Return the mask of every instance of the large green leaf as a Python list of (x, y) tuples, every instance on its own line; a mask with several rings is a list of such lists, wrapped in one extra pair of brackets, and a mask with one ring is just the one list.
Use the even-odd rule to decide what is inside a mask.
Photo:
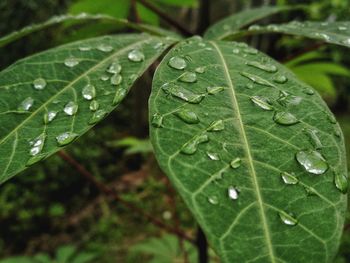
[(19, 61), (0, 73), (0, 182), (4, 181), (23, 170), (26, 166), (49, 156), (74, 139), (84, 133), (116, 107), (125, 96), (134, 82), (163, 52), (171, 42), (166, 39), (155, 37), (145, 34), (124, 34), (126, 35), (108, 36), (85, 40), (62, 46)]
[(151, 139), (159, 163), (174, 184), (204, 230), (211, 244), (225, 262), (331, 262), (337, 250), (343, 225), (346, 202), (347, 171), (343, 137), (340, 128), (326, 105), (315, 91), (295, 78), (293, 74), (284, 67), (256, 50), (241, 43), (203, 41), (196, 38), (182, 42), (171, 50), (161, 63), (155, 74), (150, 102)]
[(290, 10), (296, 7), (284, 6), (277, 7), (267, 6), (264, 7), (254, 8), (245, 10), (238, 13), (230, 16), (221, 20), (213, 25), (205, 32), (204, 37), (208, 39), (223, 39), (230, 35), (231, 35), (238, 31), (242, 28), (256, 21), (279, 12)]
[(350, 21), (336, 22), (315, 22), (307, 21), (305, 22), (293, 21), (288, 23), (282, 24), (272, 24), (267, 26), (253, 25), (247, 31), (243, 32), (237, 32), (226, 36), (227, 38), (231, 38), (236, 36), (240, 36), (246, 34), (274, 33), (281, 33), (288, 34), (305, 37), (322, 41), (329, 43), (350, 47)]

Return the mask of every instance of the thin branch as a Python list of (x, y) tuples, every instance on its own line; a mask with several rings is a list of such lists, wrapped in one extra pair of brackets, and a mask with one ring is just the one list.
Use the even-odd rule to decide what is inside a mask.
[(279, 62), (284, 63), (285, 63), (290, 61), (299, 56), (309, 52), (317, 50), (326, 44), (323, 42), (318, 42), (320, 43), (313, 44), (309, 46), (307, 46), (303, 49), (299, 51), (288, 56)]
[(137, 7), (136, 0), (131, 0), (131, 14), (133, 19), (136, 24), (137, 22), (137, 24), (141, 22), (141, 20), (137, 10)]
[(58, 154), (62, 159), (68, 163), (73, 167), (102, 193), (106, 195), (114, 198), (117, 202), (121, 204), (145, 218), (154, 225), (163, 229), (170, 233), (174, 234), (192, 243), (196, 243), (191, 238), (181, 231), (173, 228), (165, 224), (161, 221), (149, 214), (144, 211), (133, 204), (125, 200), (121, 197), (112, 189), (96, 179), (87, 169), (67, 153), (61, 150)]
[(201, 263), (208, 263), (208, 246), (205, 234), (204, 233), (200, 226), (198, 226), (197, 233), (196, 243), (197, 247), (198, 255), (198, 262)]
[(210, 0), (201, 0), (200, 3), (199, 13), (198, 17), (197, 34), (201, 35), (202, 34), (203, 34), (205, 30), (209, 27), (210, 23)]
[(193, 34), (193, 33), (182, 25), (177, 21), (171, 17), (166, 13), (160, 9), (156, 6), (152, 4), (145, 0), (136, 0), (141, 4), (155, 13), (160, 17), (166, 22), (170, 25), (176, 28), (182, 33), (186, 36), (192, 36)]

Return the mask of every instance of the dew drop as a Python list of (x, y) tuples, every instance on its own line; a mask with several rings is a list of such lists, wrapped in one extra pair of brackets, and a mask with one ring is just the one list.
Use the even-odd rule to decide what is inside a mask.
[(315, 149), (319, 149), (323, 147), (323, 146), (317, 134), (319, 132), (316, 130), (310, 129), (306, 129), (304, 130), (311, 140), (312, 143), (315, 147)]
[(285, 212), (281, 212), (283, 211), (279, 212), (279, 216), (283, 223), (290, 226), (294, 226), (298, 224), (298, 220), (295, 218), (293, 214), (289, 214)]
[(112, 74), (116, 74), (121, 72), (122, 68), (122, 67), (118, 61), (113, 62), (109, 67), (108, 66), (107, 72)]
[(64, 62), (64, 63), (66, 66), (71, 68), (77, 66), (79, 64), (79, 60), (77, 58), (73, 57), (68, 57), (70, 58), (66, 58)]
[(219, 202), (219, 200), (217, 196), (210, 196), (209, 198), (208, 196), (208, 201), (210, 204), (217, 205)]
[(305, 151), (300, 151), (296, 153), (296, 158), (299, 163), (299, 164), (303, 166), (307, 172), (318, 175), (323, 174), (328, 170), (328, 165), (325, 159), (319, 152), (312, 150), (307, 150)]
[(107, 112), (103, 110), (97, 110), (90, 119), (88, 123), (90, 125), (96, 124), (98, 122), (104, 118), (107, 114)]
[(259, 107), (265, 110), (270, 111), (274, 109), (274, 108), (271, 104), (271, 103), (268, 98), (260, 96), (253, 96), (250, 98), (253, 103)]
[(198, 118), (197, 114), (189, 110), (185, 109), (183, 109), (176, 111), (174, 114), (178, 117), (183, 121), (189, 124), (196, 124), (200, 122), (199, 118)]
[(20, 105), (18, 107), (18, 111), (29, 111), (33, 105), (34, 103), (34, 99), (30, 97), (29, 97), (25, 99), (20, 103)]
[(338, 26), (338, 30), (340, 31), (344, 31), (348, 29), (347, 28), (346, 26)]
[(240, 72), (241, 75), (247, 78), (255, 83), (265, 86), (270, 87), (275, 87), (272, 84), (258, 76), (247, 72)]
[(250, 47), (246, 47), (248, 48), (243, 49), (243, 53), (244, 52), (248, 54), (254, 55), (258, 54), (258, 50), (255, 49)]
[(231, 186), (228, 189), (228, 194), (229, 198), (233, 200), (237, 200), (238, 198), (239, 192), (235, 187)]
[(83, 98), (85, 98), (87, 100), (91, 100), (95, 98), (96, 96), (96, 90), (94, 86), (90, 84), (87, 85), (83, 88), (82, 93)]
[(72, 116), (76, 114), (78, 110), (78, 106), (75, 102), (71, 101), (67, 103), (64, 108), (64, 111), (67, 115)]
[(277, 72), (277, 67), (275, 65), (269, 64), (264, 64), (257, 61), (250, 61), (246, 63), (246, 65), (262, 70), (266, 72), (272, 73)]
[(127, 90), (122, 88), (118, 88), (120, 89), (117, 89), (115, 96), (112, 103), (114, 106), (119, 105), (119, 103), (123, 100), (127, 93)]
[(165, 84), (161, 87), (166, 94), (170, 94), (174, 97), (176, 97), (190, 103), (197, 104), (201, 102), (205, 96), (205, 94), (196, 94), (191, 91), (188, 90), (174, 84), (167, 84), (169, 83)]
[(280, 91), (280, 94), (278, 99), (277, 100), (279, 104), (286, 107), (287, 106), (295, 106), (300, 104), (302, 100), (302, 98), (297, 96), (292, 95), (284, 91)]
[(90, 46), (81, 46), (77, 49), (79, 49), (79, 51), (84, 51), (82, 52), (89, 51), (92, 49)]
[(211, 132), (215, 132), (224, 130), (225, 126), (223, 120), (218, 120), (213, 122), (212, 122), (207, 130), (207, 131)]
[(288, 78), (286, 76), (279, 74), (277, 75), (273, 78), (273, 81), (277, 83), (282, 84), (286, 83), (288, 80)]
[(241, 165), (241, 159), (237, 157), (238, 158), (233, 159), (230, 163), (231, 168), (235, 169), (240, 167)]
[(296, 174), (292, 173), (283, 172), (282, 174), (281, 172), (281, 177), (284, 183), (290, 185), (294, 185), (298, 183), (299, 181), (295, 176), (295, 175)]
[(48, 111), (44, 116), (44, 124), (47, 124), (53, 121), (56, 117), (58, 113), (57, 111)]
[(119, 74), (115, 74), (111, 77), (110, 81), (112, 85), (120, 85), (123, 79), (121, 75)]
[(71, 132), (66, 132), (61, 134), (56, 137), (56, 140), (59, 146), (64, 146), (69, 144), (75, 140), (78, 136), (78, 134)]
[(151, 123), (154, 127), (159, 128), (163, 127), (163, 116), (158, 113), (154, 113), (156, 114), (153, 114), (152, 118)]
[(239, 54), (240, 52), (241, 51), (237, 48), (235, 48), (231, 51), (235, 54)]
[(99, 105), (98, 101), (94, 100), (92, 100), (89, 106), (89, 108), (91, 111), (95, 111), (99, 109)]
[(41, 78), (38, 78), (33, 81), (33, 85), (34, 89), (39, 90), (43, 90), (46, 86), (47, 84), (45, 79)]
[(207, 87), (207, 93), (211, 95), (214, 95), (224, 90), (225, 88), (221, 86), (216, 86), (212, 87)]
[(253, 31), (260, 30), (261, 26), (259, 25), (253, 25), (249, 26), (248, 30), (251, 31)]
[(104, 52), (108, 53), (106, 52), (111, 52), (113, 49), (113, 47), (109, 45), (105, 44), (101, 44), (97, 46), (97, 49), (100, 51)]
[(187, 66), (187, 62), (182, 58), (178, 56), (175, 56), (171, 58), (170, 59), (168, 63), (169, 66), (173, 68), (178, 70), (182, 70), (186, 68)]
[(218, 153), (208, 152), (206, 153), (210, 160), (212, 160), (216, 161), (220, 160), (220, 158), (218, 154), (216, 154)]
[(109, 76), (105, 74), (104, 74), (99, 78), (103, 81), (107, 81), (109, 78)]
[(205, 67), (203, 66), (201, 67), (197, 67), (195, 70), (196, 73), (203, 74), (205, 71)]
[(135, 49), (131, 51), (128, 54), (128, 59), (133, 62), (140, 62), (144, 60), (145, 58), (144, 54), (139, 50), (137, 49)]
[(336, 187), (344, 194), (346, 194), (348, 190), (348, 179), (346, 175), (342, 173), (336, 172), (334, 172), (334, 182)]
[(201, 134), (193, 138), (188, 142), (181, 147), (181, 153), (188, 154), (186, 155), (191, 155), (195, 153), (199, 144), (204, 143), (209, 141), (209, 137), (205, 134)]
[(192, 72), (186, 72), (182, 74), (179, 79), (180, 81), (188, 83), (193, 83), (197, 81), (197, 77), (196, 73)]
[(315, 91), (311, 88), (306, 88), (302, 91), (306, 94), (309, 95), (314, 95), (315, 93)]
[(294, 115), (288, 112), (280, 111), (276, 111), (274, 116), (273, 119), (276, 123), (283, 125), (292, 125), (298, 123), (299, 121)]
[(43, 149), (46, 138), (46, 134), (43, 133), (29, 143), (31, 147), (30, 151), (30, 155), (33, 156), (35, 156), (41, 153), (42, 149)]

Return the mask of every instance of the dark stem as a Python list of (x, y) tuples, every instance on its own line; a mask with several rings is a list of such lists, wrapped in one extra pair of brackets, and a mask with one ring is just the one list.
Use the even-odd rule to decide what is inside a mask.
[(206, 237), (202, 229), (198, 226), (197, 233), (196, 241), (198, 254), (198, 262), (201, 263), (208, 263), (208, 246), (207, 242)]
[(209, 26), (210, 24), (210, 0), (201, 0), (200, 3), (199, 13), (198, 18), (198, 22), (197, 29), (196, 31), (198, 35), (202, 35)]
[(136, 0), (141, 4), (155, 13), (160, 17), (166, 22), (177, 29), (186, 36), (192, 36), (193, 34), (193, 33), (179, 23), (174, 19), (172, 17), (168, 16), (168, 14), (163, 11), (156, 6), (152, 4), (145, 0)]
[(309, 52), (317, 50), (326, 44), (323, 42), (318, 42), (320, 43), (313, 44), (309, 46), (307, 46), (303, 49), (299, 51), (288, 56), (281, 61), (279, 62), (284, 63), (285, 63), (290, 61), (297, 57)]
[(92, 184), (102, 193), (108, 196), (112, 197), (119, 203), (145, 218), (154, 225), (163, 229), (170, 233), (174, 234), (183, 239), (187, 240), (192, 243), (196, 243), (183, 232), (178, 229), (175, 229), (165, 224), (161, 221), (149, 214), (144, 211), (133, 204), (125, 200), (121, 197), (111, 188), (107, 186), (98, 180), (82, 165), (72, 157), (64, 151), (60, 151), (58, 154), (62, 159), (68, 163), (80, 173), (86, 179)]
[(131, 14), (133, 19), (135, 23), (139, 23), (141, 22), (137, 9), (136, 0), (131, 0)]

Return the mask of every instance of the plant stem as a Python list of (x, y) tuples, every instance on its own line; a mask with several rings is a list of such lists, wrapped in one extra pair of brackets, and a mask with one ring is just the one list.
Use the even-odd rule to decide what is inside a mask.
[(198, 225), (196, 241), (198, 254), (198, 262), (201, 263), (208, 263), (208, 247), (206, 237), (202, 229)]
[(131, 14), (133, 19), (136, 24), (137, 22), (137, 24), (141, 22), (137, 9), (136, 0), (131, 0)]
[(198, 23), (196, 32), (200, 35), (204, 33), (205, 30), (209, 27), (210, 23), (210, 0), (201, 0), (200, 3), (199, 13), (198, 18)]
[(169, 24), (177, 29), (183, 34), (186, 36), (192, 36), (193, 34), (193, 33), (183, 26), (177, 21), (164, 12), (156, 6), (152, 4), (145, 0), (136, 0), (141, 4), (155, 13), (165, 21)]
[(144, 211), (133, 204), (125, 200), (121, 197), (111, 188), (107, 186), (98, 180), (82, 165), (67, 153), (61, 150), (58, 154), (62, 159), (68, 163), (73, 167), (102, 193), (106, 195), (114, 198), (118, 203), (122, 204), (126, 207), (142, 216), (148, 220), (154, 225), (163, 229), (170, 233), (174, 234), (192, 243), (196, 243), (184, 233), (178, 229), (175, 229), (165, 224), (161, 221), (149, 214)]

